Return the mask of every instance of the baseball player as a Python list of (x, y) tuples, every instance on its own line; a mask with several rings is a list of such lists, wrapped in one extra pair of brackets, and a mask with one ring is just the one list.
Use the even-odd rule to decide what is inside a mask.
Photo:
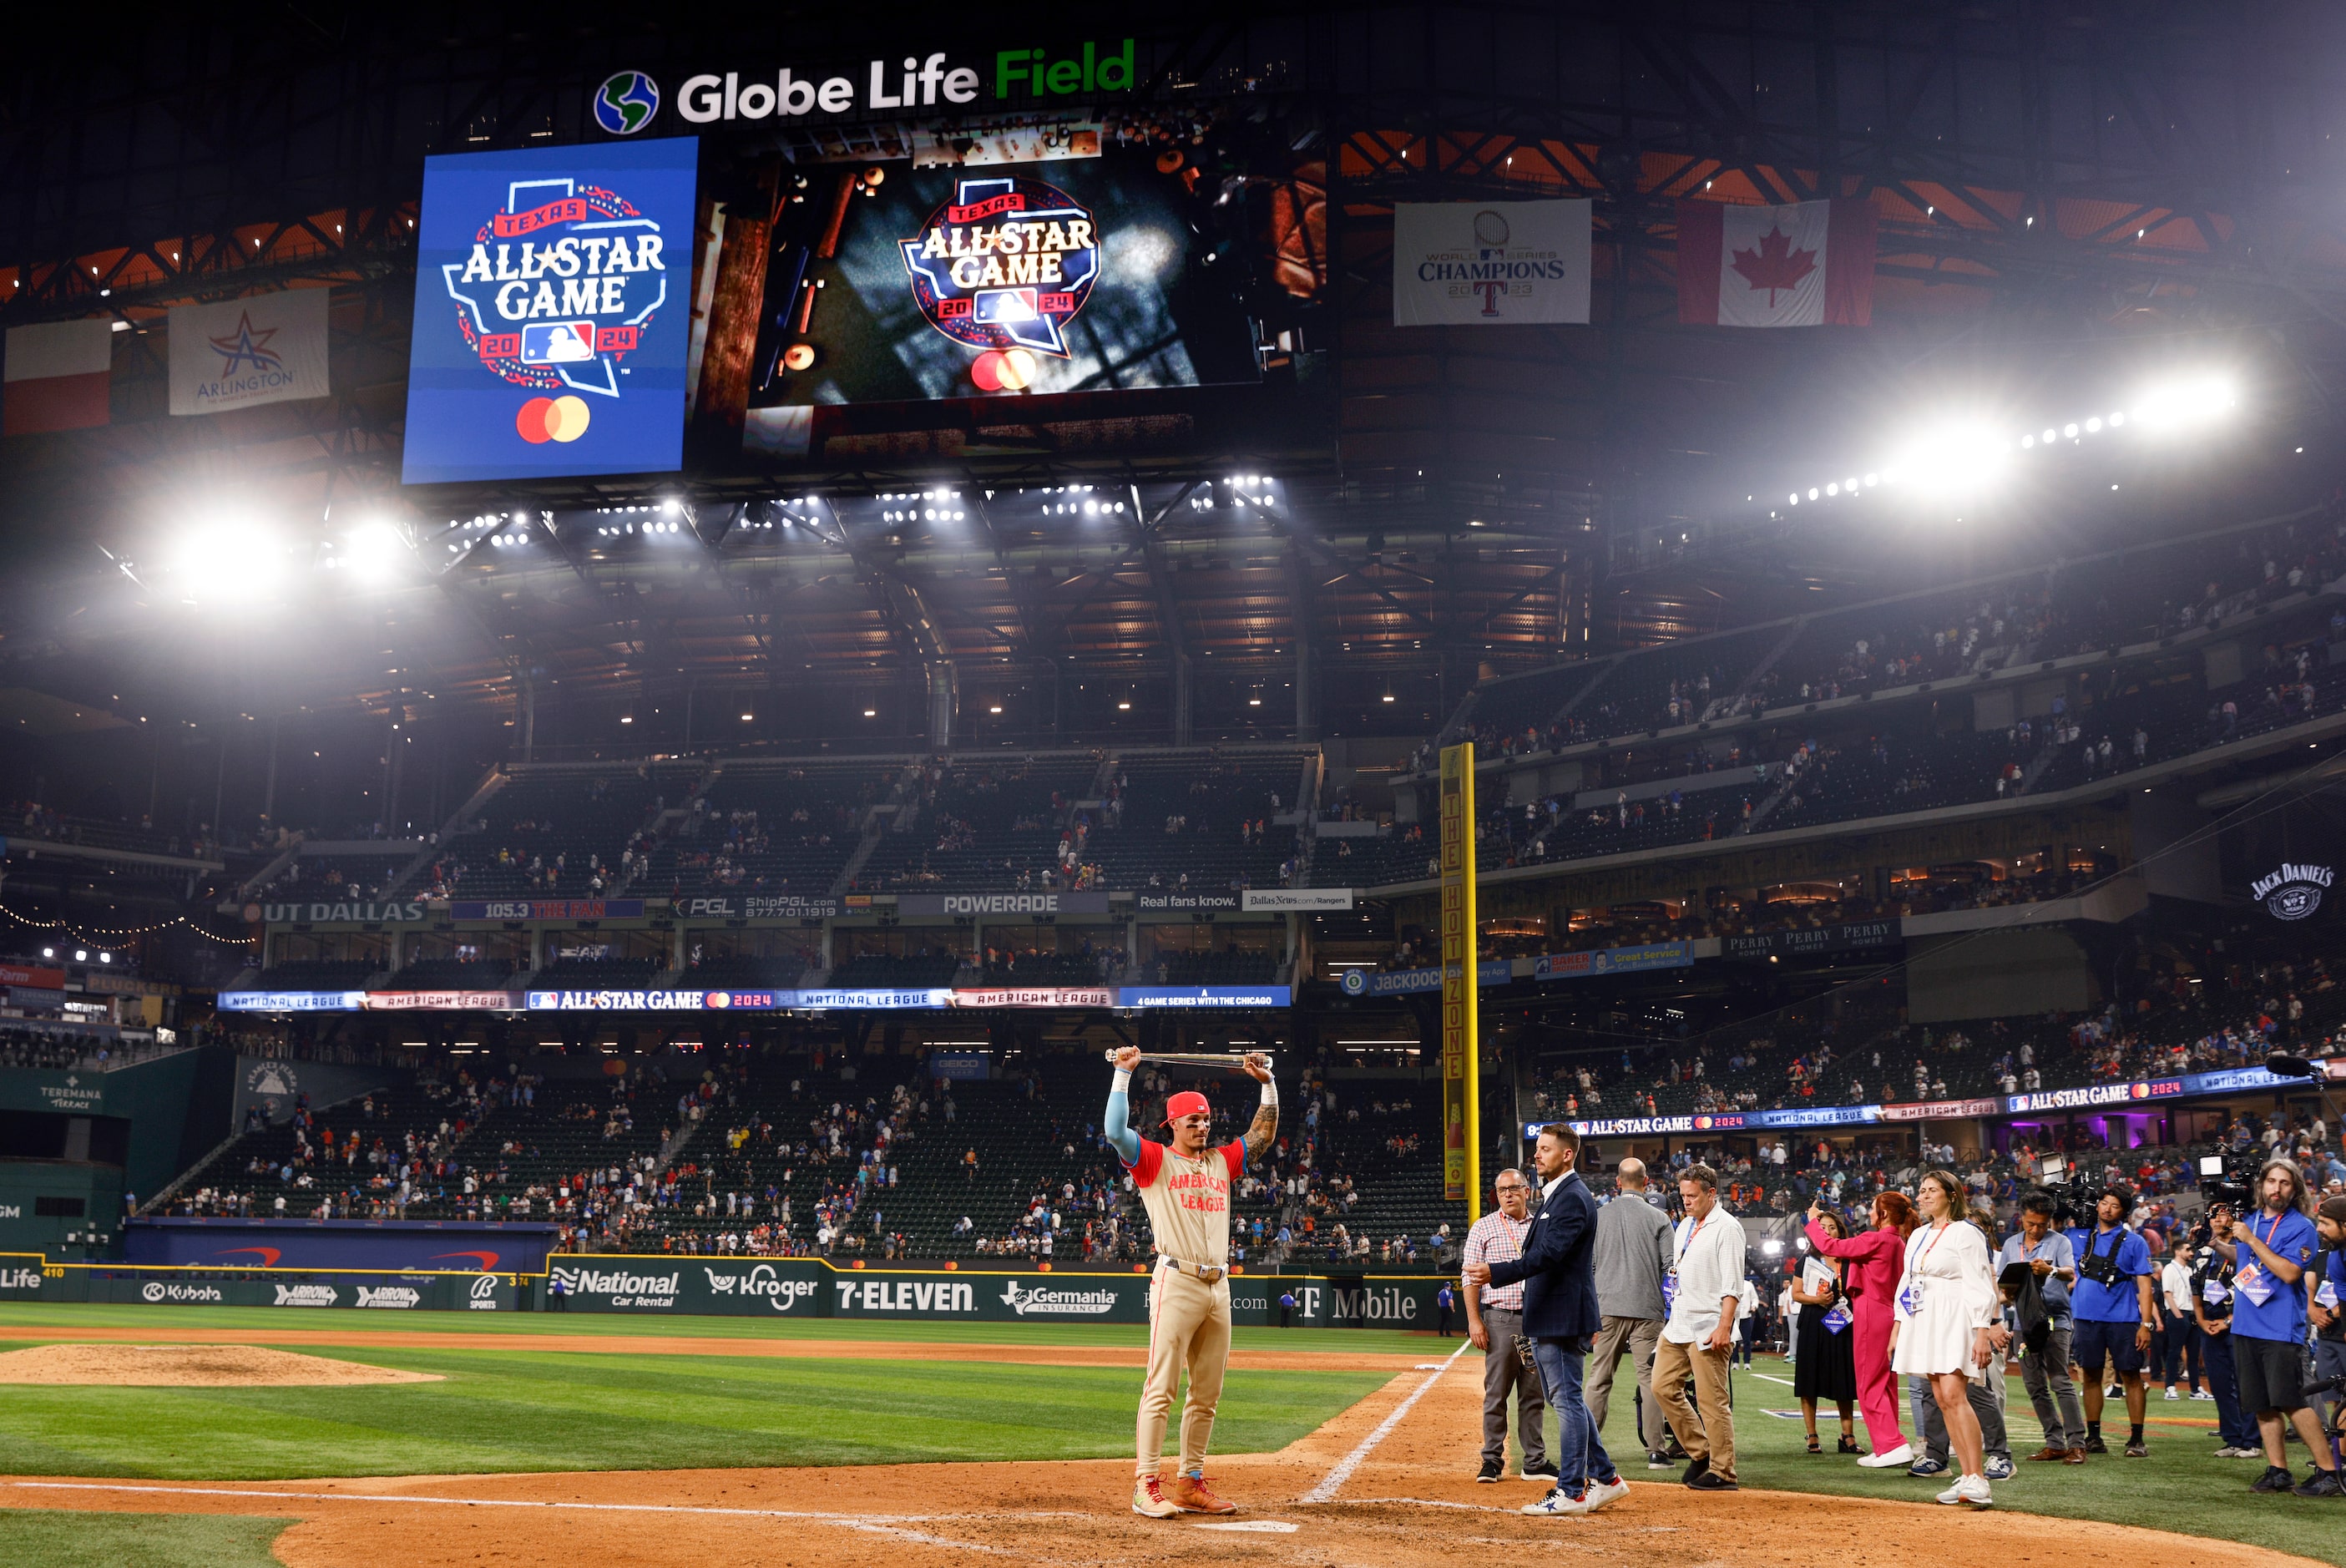
[[(1202, 1470), (1228, 1359), (1231, 1320), (1228, 1268), (1231, 1186), (1249, 1158), (1260, 1159), (1276, 1137), (1278, 1099), (1266, 1056), (1248, 1055), (1242, 1069), (1261, 1084), (1260, 1105), (1244, 1138), (1209, 1149), (1211, 1111), (1204, 1095), (1187, 1091), (1169, 1097), (1165, 1122), (1172, 1135), (1167, 1145), (1143, 1139), (1128, 1125), (1127, 1086), (1141, 1053), (1128, 1046), (1117, 1053), (1103, 1122), (1107, 1138), (1130, 1173), (1149, 1215), (1158, 1256), (1149, 1297), (1151, 1334), (1148, 1367), (1137, 1424), (1137, 1466), (1132, 1508), (1147, 1517), (1166, 1518), (1187, 1512), (1227, 1514), (1238, 1510), (1213, 1493)], [(1178, 1471), (1169, 1482), (1160, 1481), (1159, 1465), (1172, 1399), (1185, 1367), (1189, 1380), (1181, 1423)]]

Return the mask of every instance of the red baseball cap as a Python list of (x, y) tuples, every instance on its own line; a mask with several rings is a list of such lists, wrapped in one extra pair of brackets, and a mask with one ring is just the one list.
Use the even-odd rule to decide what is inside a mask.
[(1166, 1125), (1190, 1114), (1209, 1113), (1210, 1106), (1204, 1094), (1193, 1091), (1186, 1091), (1171, 1095), (1167, 1104)]

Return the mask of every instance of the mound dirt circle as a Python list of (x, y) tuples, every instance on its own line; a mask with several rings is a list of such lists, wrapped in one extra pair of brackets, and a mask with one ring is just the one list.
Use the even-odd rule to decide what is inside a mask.
[(0, 1353), (0, 1384), (194, 1387), (339, 1386), (445, 1380), (441, 1375), (407, 1371), (249, 1345), (55, 1343)]

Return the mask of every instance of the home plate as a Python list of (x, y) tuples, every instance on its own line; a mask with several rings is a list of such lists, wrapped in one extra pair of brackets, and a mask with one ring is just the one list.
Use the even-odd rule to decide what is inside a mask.
[(1287, 1533), (1300, 1532), (1300, 1524), (1290, 1522), (1263, 1520), (1252, 1521), (1198, 1523), (1193, 1527), (1201, 1530), (1238, 1532)]

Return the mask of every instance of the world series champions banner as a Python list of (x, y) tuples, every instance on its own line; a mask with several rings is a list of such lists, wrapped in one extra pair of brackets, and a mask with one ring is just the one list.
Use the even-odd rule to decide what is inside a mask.
[(1442, 1010), (1441, 1030), (1444, 1199), (1467, 1203), (1469, 1222), (1474, 1217), (1479, 1187), (1478, 1086), (1478, 1021), (1476, 882), (1474, 748), (1471, 742), (1442, 749), (1440, 771), (1440, 850)]

